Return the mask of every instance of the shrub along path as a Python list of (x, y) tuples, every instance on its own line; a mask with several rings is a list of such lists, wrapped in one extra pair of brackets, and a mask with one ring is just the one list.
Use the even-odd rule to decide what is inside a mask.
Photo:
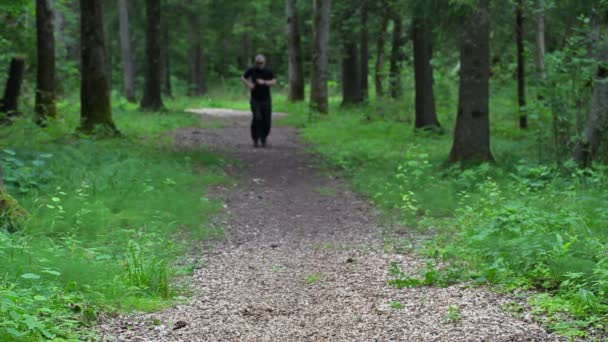
[(218, 129), (183, 129), (176, 133), (178, 146), (193, 148), (205, 145), (239, 161), (230, 171), (239, 181), (237, 186), (218, 193), (226, 202), (227, 238), (203, 255), (205, 266), (196, 272), (192, 280), (195, 293), (190, 302), (158, 313), (122, 317), (101, 327), (106, 341), (550, 341), (559, 340), (534, 323), (525, 311), (515, 318), (504, 309), (515, 299), (493, 293), (483, 288), (460, 285), (444, 288), (426, 287), (399, 289), (388, 285), (391, 261), (396, 261), (401, 269), (413, 275), (424, 264), (416, 256), (390, 254), (383, 250), (383, 229), (378, 225), (377, 214), (370, 204), (347, 189), (341, 181), (321, 175), (312, 166), (312, 160), (299, 142), (297, 131), (291, 128), (274, 127), (267, 149), (253, 149), (248, 134), (248, 117), (231, 115), (226, 118), (226, 127)]

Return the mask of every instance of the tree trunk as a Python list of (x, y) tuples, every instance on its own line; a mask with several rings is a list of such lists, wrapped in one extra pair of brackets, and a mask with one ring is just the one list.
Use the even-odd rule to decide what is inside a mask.
[(189, 84), (190, 82), (189, 91), (189, 96), (201, 96), (205, 94), (207, 90), (206, 81), (206, 74), (204, 62), (204, 58), (202, 46), (202, 42), (198, 38), (194, 43), (191, 53), (190, 71)]
[(0, 162), (0, 230), (6, 230), (10, 233), (14, 233), (18, 230), (21, 220), (29, 215), (27, 211), (21, 207), (15, 199), (9, 195), (4, 186), (2, 170), (2, 166)]
[(161, 40), (161, 11), (160, 0), (145, 0), (146, 20), (146, 31), (145, 36), (146, 46), (144, 91), (143, 97), (140, 105), (142, 110), (157, 111), (164, 109), (161, 92), (161, 66), (160, 62), (161, 52), (160, 42)]
[(360, 84), (360, 65), (358, 61), (358, 52), (357, 43), (352, 38), (347, 35), (343, 35), (342, 70), (342, 98), (343, 96), (342, 106), (358, 103), (362, 101), (361, 94), (362, 94)]
[(428, 20), (424, 14), (421, 16), (415, 16), (413, 26), (414, 71), (415, 75), (415, 87), (416, 91), (415, 102), (416, 113), (415, 124), (416, 129), (428, 127), (441, 127), (437, 118), (433, 85), (434, 81), (433, 76), (433, 68), (431, 64), (432, 56), (432, 34)]
[(113, 122), (112, 117), (108, 70), (106, 66), (106, 50), (104, 33), (103, 10), (103, 0), (81, 0), (80, 7), (81, 13), (81, 123), (79, 130), (90, 134), (99, 126), (113, 133), (118, 132)]
[(461, 63), (458, 112), (453, 144), (449, 159), (452, 162), (480, 162), (493, 160), (490, 145), (489, 118), (489, 85), (490, 63), (490, 26), (488, 4), (489, 0), (479, 0), (477, 8), (474, 15), (464, 21), (460, 57)]
[(131, 41), (129, 33), (129, 21), (127, 0), (118, 0), (119, 12), (119, 29), (121, 49), (121, 53), (123, 65), (123, 73), (124, 95), (127, 100), (132, 103), (136, 103), (135, 88), (135, 72), (131, 47)]
[(304, 73), (303, 68), (303, 57), (301, 45), (300, 28), (300, 23), (299, 16), (297, 12), (297, 0), (287, 0), (286, 3), (287, 29), (288, 52), (289, 58), (289, 69), (288, 73), (289, 85), (288, 100), (294, 102), (299, 101), (303, 101), (305, 98)]
[(0, 104), (0, 112), (5, 114), (9, 117), (19, 115), (18, 104), (25, 66), (25, 60), (20, 57), (15, 57), (11, 59), (3, 100)]
[(55, 100), (56, 96), (55, 85), (55, 47), (53, 17), (53, 12), (51, 7), (50, 0), (36, 0), (36, 7), (37, 33), (37, 75), (35, 107), (36, 117), (36, 122), (41, 125), (49, 118), (56, 116), (56, 109)]
[(161, 24), (162, 32), (161, 57), (161, 74), (162, 94), (168, 97), (172, 97), (171, 73), (170, 64), (170, 55), (169, 50), (170, 42), (169, 27), (168, 20), (162, 20)]
[(382, 17), (381, 29), (377, 39), (376, 48), (375, 78), (375, 87), (376, 97), (378, 100), (383, 98), (384, 94), (383, 84), (384, 80), (384, 61), (385, 53), (384, 53), (388, 23), (389, 21), (386, 15)]
[(392, 45), (390, 65), (390, 93), (392, 98), (396, 99), (401, 97), (403, 92), (401, 76), (401, 63), (403, 59), (403, 53), (402, 51), (404, 43), (403, 30), (403, 19), (396, 13), (393, 18), (394, 24), (392, 36)]
[(517, 54), (517, 68), (518, 90), (518, 97), (519, 127), (523, 129), (528, 127), (528, 121), (526, 105), (525, 76), (525, 58), (524, 35), (523, 1), (524, 0), (517, 0), (516, 17), (516, 32)]
[(369, 45), (368, 22), (368, 6), (369, 8), (368, 0), (363, 0), (361, 17), (360, 40), (360, 77), (361, 99), (366, 101), (369, 96)]
[(313, 15), (314, 19), (313, 30), (312, 64), (311, 81), (310, 105), (313, 110), (323, 113), (327, 113), (329, 109), (328, 96), (328, 86), (329, 50), (331, 4), (331, 0), (313, 0)]
[(577, 143), (573, 157), (580, 167), (590, 167), (597, 152), (605, 132), (608, 128), (608, 67), (606, 67), (608, 60), (608, 35), (604, 33), (602, 45), (602, 49), (600, 53), (600, 64), (598, 68), (592, 99), (590, 112), (587, 119), (584, 132), (584, 140)]
[(538, 64), (539, 72), (542, 80), (545, 80), (547, 78), (545, 58), (546, 51), (545, 36), (545, 17), (544, 10), (542, 7), (539, 11), (537, 18), (537, 44)]

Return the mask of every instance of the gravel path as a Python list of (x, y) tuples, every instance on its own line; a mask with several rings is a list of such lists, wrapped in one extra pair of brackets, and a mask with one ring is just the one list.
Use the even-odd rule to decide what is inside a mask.
[[(187, 147), (208, 146), (241, 162), (230, 171), (239, 181), (238, 186), (218, 193), (226, 202), (227, 238), (203, 255), (205, 267), (197, 271), (192, 280), (196, 293), (188, 304), (179, 305), (159, 313), (122, 317), (101, 326), (106, 341), (558, 341), (557, 337), (548, 334), (525, 314), (518, 319), (505, 312), (504, 306), (514, 300), (483, 289), (460, 285), (442, 289), (429, 287), (399, 290), (388, 285), (390, 263), (395, 260), (403, 270), (413, 273), (424, 263), (412, 255), (397, 255), (384, 252), (382, 234), (374, 208), (344, 186), (341, 181), (319, 175), (311, 165), (311, 159), (300, 145), (296, 129), (281, 127), (273, 128), (268, 149), (253, 149), (248, 136), (248, 117), (236, 115), (231, 111), (224, 129), (182, 129), (177, 134), (179, 145)], [(400, 302), (403, 307), (395, 310), (389, 303)]]

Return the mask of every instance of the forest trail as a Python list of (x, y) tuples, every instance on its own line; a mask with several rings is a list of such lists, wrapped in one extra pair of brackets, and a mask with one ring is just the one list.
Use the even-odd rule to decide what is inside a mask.
[[(321, 174), (313, 168), (313, 160), (299, 141), (297, 129), (274, 126), (267, 149), (254, 149), (249, 138), (249, 114), (230, 111), (226, 113), (224, 129), (182, 129), (176, 133), (178, 146), (189, 147), (205, 146), (241, 162), (228, 170), (238, 181), (238, 185), (216, 193), (225, 201), (226, 239), (205, 252), (203, 268), (196, 271), (192, 279), (194, 294), (190, 302), (158, 313), (122, 317), (102, 326), (106, 341), (430, 341), (556, 341), (561, 339), (548, 334), (524, 313), (517, 319), (503, 309), (513, 299), (483, 289), (459, 285), (446, 288), (425, 287), (400, 290), (387, 284), (391, 262), (396, 261), (402, 269), (411, 274), (425, 263), (413, 255), (387, 254), (383, 248), (383, 228), (378, 225), (377, 214), (370, 204), (352, 192), (340, 181)], [(403, 308), (392, 308), (390, 304), (400, 302)]]

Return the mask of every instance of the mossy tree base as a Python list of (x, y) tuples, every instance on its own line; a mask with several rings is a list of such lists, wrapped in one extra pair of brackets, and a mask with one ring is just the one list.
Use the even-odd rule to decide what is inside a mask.
[(23, 208), (19, 204), (11, 195), (4, 191), (0, 191), (0, 229), (6, 229), (12, 233), (18, 230), (19, 225), (25, 218), (29, 216), (29, 213)]

